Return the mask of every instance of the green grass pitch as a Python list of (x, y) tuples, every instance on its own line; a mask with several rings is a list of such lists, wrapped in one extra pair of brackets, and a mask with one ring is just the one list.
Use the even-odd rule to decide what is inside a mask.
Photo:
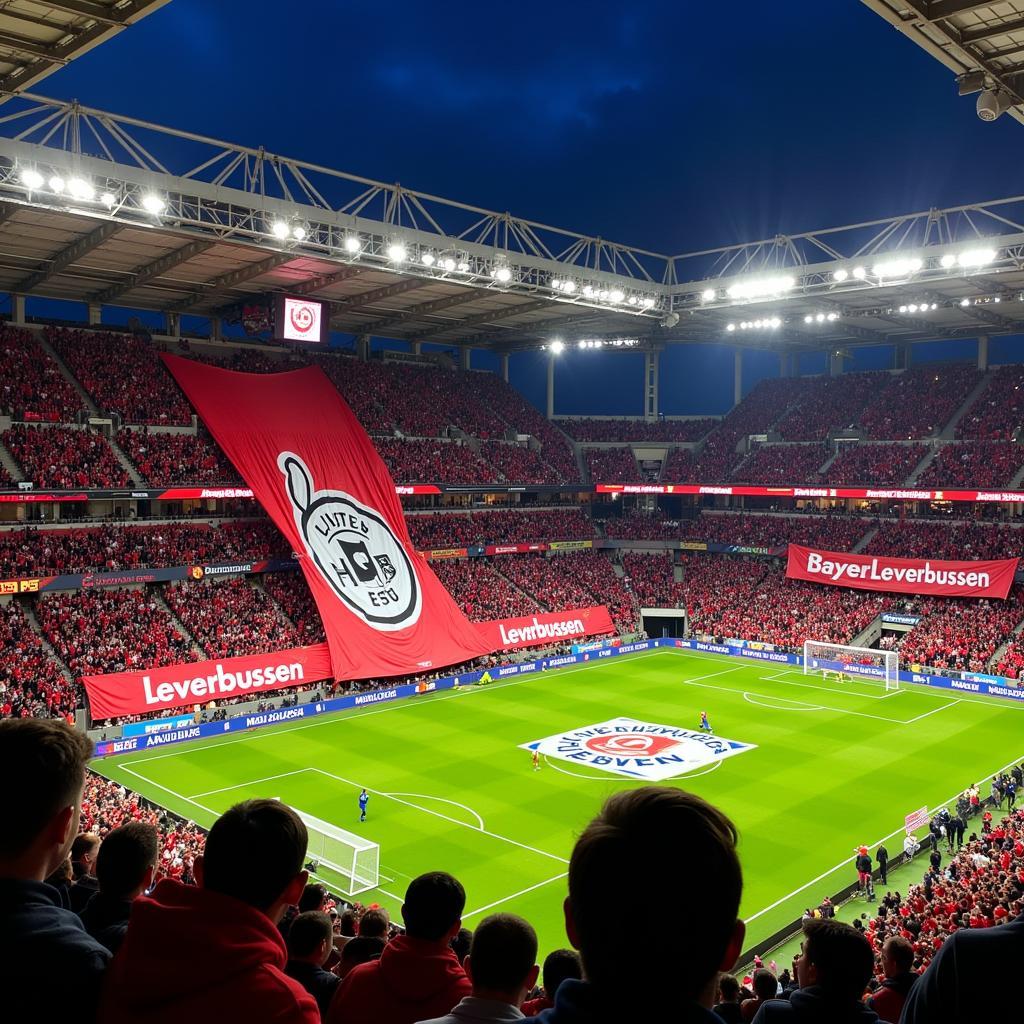
[[(767, 936), (852, 880), (854, 845), (890, 838), (890, 853), (899, 851), (904, 815), (924, 805), (935, 807), (1024, 755), (1024, 708), (991, 699), (912, 686), (887, 693), (880, 684), (806, 678), (796, 669), (687, 652), (661, 650), (348, 712), (323, 718), (97, 762), (100, 772), (207, 827), (225, 808), (246, 797), (272, 797), (380, 843), (381, 887), (359, 898), (387, 906), (396, 915), (411, 875), (439, 868), (457, 875), (467, 890), (466, 925), (497, 908), (521, 913), (537, 927), (543, 952), (565, 944), (561, 913), (568, 857), (575, 837), (608, 794), (639, 783), (592, 768), (546, 758), (537, 773), (521, 744), (620, 716), (695, 730), (700, 709), (708, 710), (715, 734), (757, 747), (721, 761), (716, 769), (662, 783), (692, 789), (724, 809), (739, 826), (745, 884), (742, 912), (748, 921), (748, 945)], [(358, 823), (357, 794), (363, 785), (371, 792), (368, 821)], [(634, 881), (626, 876), (608, 902), (628, 901)]]

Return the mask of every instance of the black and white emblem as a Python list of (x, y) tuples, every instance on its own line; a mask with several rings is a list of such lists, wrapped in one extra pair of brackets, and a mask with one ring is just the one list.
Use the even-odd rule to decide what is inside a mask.
[(413, 566), (405, 550), (382, 515), (345, 492), (329, 490), (314, 490), (311, 474), (301, 458), (290, 452), (281, 452), (278, 460), (298, 528), (306, 550), (324, 579), (343, 602), (368, 625), (382, 631), (394, 631), (413, 626), (420, 616), (422, 601), (421, 589)]

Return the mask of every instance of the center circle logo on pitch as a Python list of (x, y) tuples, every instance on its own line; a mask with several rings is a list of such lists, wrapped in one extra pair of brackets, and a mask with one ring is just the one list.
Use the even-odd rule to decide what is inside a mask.
[(381, 631), (394, 631), (410, 627), (418, 621), (422, 606), (422, 594), (414, 568), (406, 552), (383, 515), (343, 491), (314, 490), (312, 475), (301, 458), (290, 452), (282, 452), (278, 458), (278, 465), (285, 478), (285, 485), (304, 546), (320, 574), (343, 603), (366, 624)]

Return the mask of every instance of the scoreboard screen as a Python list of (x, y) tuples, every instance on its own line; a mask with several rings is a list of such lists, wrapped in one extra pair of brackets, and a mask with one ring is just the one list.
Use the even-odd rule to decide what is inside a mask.
[(328, 344), (329, 327), (326, 305), (324, 302), (313, 299), (283, 295), (277, 297), (275, 308), (275, 340), (294, 343)]

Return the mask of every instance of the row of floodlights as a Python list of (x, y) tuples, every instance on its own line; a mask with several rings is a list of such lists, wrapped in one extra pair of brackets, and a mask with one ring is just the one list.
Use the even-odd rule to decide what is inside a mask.
[[(701, 301), (708, 303), (724, 298), (740, 301), (775, 297), (784, 295), (796, 286), (796, 279), (790, 275), (778, 276), (739, 281), (724, 290), (724, 295), (717, 289), (708, 286), (701, 294)], [(870, 276), (881, 282), (907, 278), (923, 269), (925, 261), (918, 257), (907, 257), (881, 261), (870, 268), (860, 265), (849, 269), (841, 267), (831, 273), (832, 280), (837, 283), (843, 283), (850, 279), (864, 281)], [(938, 263), (944, 270), (957, 266), (964, 270), (980, 268), (994, 262), (998, 256), (998, 252), (990, 248), (976, 248), (963, 251), (957, 254), (947, 253), (939, 258)]]
[[(633, 338), (619, 338), (615, 339), (581, 339), (576, 342), (576, 347), (580, 350), (611, 348), (633, 348), (639, 345), (639, 339)], [(556, 339), (551, 342), (541, 346), (541, 350), (549, 352), (557, 356), (566, 350), (566, 343), (560, 339)]]
[[(30, 192), (48, 191), (56, 195), (65, 195), (78, 202), (99, 202), (109, 210), (117, 204), (117, 196), (109, 190), (99, 191), (86, 177), (76, 176), (66, 179), (56, 172), (47, 178), (35, 168), (27, 167), (20, 171), (19, 178), (22, 185)], [(155, 193), (146, 193), (141, 198), (140, 203), (145, 211), (155, 216), (161, 214), (166, 207), (166, 201)]]

